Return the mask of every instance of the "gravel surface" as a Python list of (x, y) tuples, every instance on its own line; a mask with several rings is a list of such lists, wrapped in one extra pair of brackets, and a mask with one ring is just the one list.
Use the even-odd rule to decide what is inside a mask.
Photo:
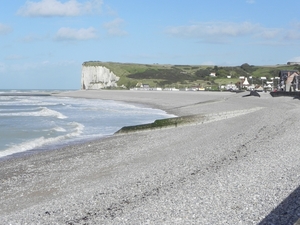
[(287, 97), (272, 98), (268, 93), (262, 93), (260, 98), (252, 96), (243, 97), (244, 93), (182, 92), (91, 91), (79, 91), (59, 94), (65, 96), (110, 99), (157, 107), (178, 116), (195, 115), (205, 115), (205, 120), (182, 126), (114, 135), (110, 137), (83, 144), (45, 152), (34, 152), (0, 160), (0, 224), (223, 224), (280, 224), (293, 225), (300, 217), (300, 152), (298, 136), (300, 125), (300, 100)]

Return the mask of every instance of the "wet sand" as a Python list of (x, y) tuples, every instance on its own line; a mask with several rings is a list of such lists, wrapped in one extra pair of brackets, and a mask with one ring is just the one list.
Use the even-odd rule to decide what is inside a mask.
[(134, 91), (77, 91), (62, 93), (56, 95), (80, 98), (95, 98), (122, 101), (161, 109), (178, 116), (199, 115), (204, 116), (206, 120), (201, 120), (181, 126), (121, 134), (83, 144), (70, 146), (60, 149), (15, 157), (0, 161), (1, 190), (0, 203), (0, 224), (294, 224), (300, 216), (300, 151), (298, 138), (300, 107), (300, 100), (287, 97), (272, 98), (268, 93), (262, 93), (260, 98), (252, 96), (244, 97), (245, 93), (211, 92), (164, 92)]

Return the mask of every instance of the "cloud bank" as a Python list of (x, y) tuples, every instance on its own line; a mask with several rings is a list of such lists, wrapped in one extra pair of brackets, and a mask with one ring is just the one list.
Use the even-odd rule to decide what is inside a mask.
[(198, 22), (200, 23), (195, 23), (191, 25), (181, 26), (175, 26), (167, 28), (166, 32), (169, 36), (181, 38), (193, 38), (198, 39), (202, 41), (209, 42), (229, 42), (230, 38), (241, 37), (247, 37), (269, 39), (278, 38), (278, 36), (282, 30), (275, 28), (265, 28), (258, 24), (254, 24), (249, 22), (236, 23), (230, 22)]
[(92, 27), (85, 29), (84, 28), (80, 29), (76, 29), (64, 27), (59, 29), (55, 37), (55, 40), (60, 41), (77, 41), (95, 39), (97, 38), (96, 29)]
[(73, 16), (77, 16), (91, 13), (95, 11), (100, 10), (102, 4), (102, 0), (92, 0), (81, 3), (76, 0), (70, 0), (64, 3), (60, 1), (56, 0), (42, 0), (38, 2), (27, 1), (25, 5), (18, 10), (17, 14), (22, 16), (31, 17), (52, 17), (56, 16), (60, 17)]
[(108, 22), (104, 24), (104, 27), (107, 31), (109, 35), (116, 36), (122, 36), (127, 34), (127, 32), (122, 29), (122, 26), (124, 22), (125, 21), (119, 18), (117, 18), (112, 21)]
[(232, 37), (244, 36), (254, 34), (261, 26), (247, 22), (241, 23), (217, 22), (200, 22), (191, 25), (181, 26), (169, 27), (166, 31), (167, 34), (174, 37), (185, 38), (194, 38), (199, 39), (205, 41), (225, 41), (225, 39)]
[(300, 62), (300, 56), (299, 56), (292, 58), (287, 61), (291, 62)]
[(0, 35), (3, 35), (11, 32), (13, 30), (8, 26), (0, 23)]

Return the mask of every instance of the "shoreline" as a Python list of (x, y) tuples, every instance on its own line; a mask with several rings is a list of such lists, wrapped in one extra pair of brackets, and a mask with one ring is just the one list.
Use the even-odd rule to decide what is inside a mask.
[[(287, 220), (292, 225), (300, 216), (300, 207), (288, 197), (294, 192), (298, 196), (300, 184), (300, 156), (297, 144), (297, 129), (300, 122), (292, 120), (300, 113), (299, 101), (289, 98), (273, 98), (266, 94), (260, 98), (252, 97), (243, 98), (241, 94), (232, 93), (166, 92), (96, 91), (76, 91), (54, 95), (63, 97), (94, 98), (121, 101), (155, 107), (180, 117), (189, 116), (206, 115), (205, 123), (194, 122), (184, 126), (113, 135), (103, 139), (35, 154), (0, 162), (1, 185), (0, 208), (1, 224), (13, 223), (18, 224), (56, 223), (63, 224), (135, 224), (139, 223), (158, 224), (239, 224), (263, 224), (280, 219), (283, 225)], [(289, 205), (295, 210), (285, 214), (284, 218), (279, 216), (286, 208), (280, 207), (285, 200), (290, 200)]]
[[(38, 152), (41, 152), (50, 151), (54, 149), (60, 149), (67, 146), (73, 145), (82, 144), (100, 139), (101, 139), (114, 135), (114, 133), (118, 132), (118, 130), (117, 130), (113, 133), (111, 133), (100, 136), (91, 137), (83, 139), (70, 141), (64, 143), (60, 142), (57, 142), (26, 150), (20, 152), (16, 151), (12, 153), (7, 153), (7, 156), (3, 153), (2, 155), (0, 151), (0, 161), (2, 161), (6, 160), (10, 158), (18, 157), (22, 157), (22, 155), (26, 155), (35, 154)], [(37, 91), (31, 92), (33, 91), (24, 92), (26, 91), (20, 92), (9, 92), (1, 94), (0, 92), (0, 95), (7, 96), (41, 96), (46, 97), (50, 96), (54, 97), (58, 99), (62, 97), (67, 97), (63, 95), (65, 94), (63, 93), (72, 93), (76, 95), (76, 97), (70, 97), (75, 99), (77, 98), (92, 99), (88, 97), (85, 97), (80, 91), (76, 90), (67, 90), (69, 91), (56, 92), (48, 91), (42, 92), (44, 91), (35, 92)], [(137, 103), (137, 104), (130, 102), (126, 104), (133, 105), (145, 106), (147, 108), (151, 108), (151, 107), (143, 105)], [(168, 114), (169, 116), (173, 116), (174, 115)], [(119, 125), (120, 129), (119, 130), (123, 129)], [(168, 118), (168, 116), (165, 117)], [(60, 95), (62, 96), (57, 96)]]
[(179, 110), (185, 108), (199, 104), (205, 104), (214, 103), (214, 101), (223, 101), (228, 96), (233, 96), (237, 93), (227, 92), (198, 92), (176, 91), (149, 91), (127, 90), (78, 90), (76, 91), (71, 91), (52, 94), (53, 96), (62, 97), (85, 98), (108, 100), (120, 101), (125, 102), (129, 104), (134, 104), (141, 105), (152, 108), (156, 108), (165, 111), (169, 114), (173, 114), (177, 116), (188, 116), (191, 114), (197, 114), (193, 111)]

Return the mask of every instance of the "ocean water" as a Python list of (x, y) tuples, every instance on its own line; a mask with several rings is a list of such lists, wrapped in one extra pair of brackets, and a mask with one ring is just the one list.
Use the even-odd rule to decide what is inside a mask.
[[(173, 115), (169, 115), (165, 112), (161, 110), (142, 107), (115, 101), (94, 99), (84, 99), (49, 96), (38, 96), (36, 90), (0, 90), (0, 157), (2, 157), (31, 150), (45, 150), (71, 144), (80, 143), (86, 141), (111, 135), (124, 126), (136, 125), (153, 122), (157, 119), (173, 117)], [(46, 90), (42, 90), (44, 94), (50, 92)], [(26, 94), (25, 97), (20, 95)]]

